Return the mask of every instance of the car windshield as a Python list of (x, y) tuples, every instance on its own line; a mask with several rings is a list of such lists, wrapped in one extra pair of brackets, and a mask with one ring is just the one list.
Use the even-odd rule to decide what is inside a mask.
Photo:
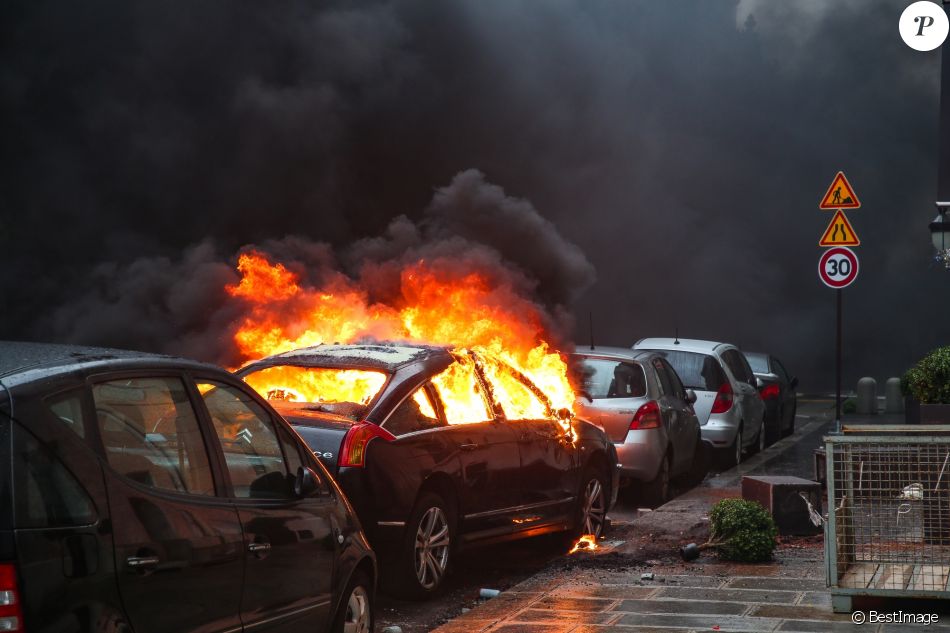
[(304, 408), (357, 418), (361, 416), (386, 383), (388, 377), (386, 373), (374, 370), (292, 366), (288, 365), (277, 365), (251, 372), (243, 376), (244, 381), (275, 406)]
[(593, 399), (614, 398), (631, 398), (642, 397), (646, 395), (645, 375), (641, 367), (635, 363), (599, 358), (579, 357), (576, 369), (580, 377), (583, 390)]
[(717, 359), (711, 355), (700, 353), (675, 350), (652, 350), (664, 357), (674, 368), (686, 388), (702, 391), (718, 391), (726, 379), (723, 371)]
[(744, 354), (751, 368), (754, 373), (770, 373), (767, 356), (759, 354)]

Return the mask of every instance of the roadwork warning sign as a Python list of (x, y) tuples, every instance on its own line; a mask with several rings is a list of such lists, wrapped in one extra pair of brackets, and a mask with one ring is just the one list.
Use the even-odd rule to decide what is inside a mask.
[(842, 171), (839, 171), (819, 204), (819, 208), (824, 209), (855, 209), (861, 206), (860, 202), (853, 189)]
[(840, 246), (856, 246), (860, 245), (860, 241), (855, 231), (842, 210), (838, 209), (825, 231), (819, 242), (819, 246), (825, 247)]

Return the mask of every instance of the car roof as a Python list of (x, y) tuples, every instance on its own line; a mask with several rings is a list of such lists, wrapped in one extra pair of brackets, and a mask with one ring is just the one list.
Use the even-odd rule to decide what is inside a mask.
[(716, 351), (724, 347), (731, 348), (736, 346), (728, 343), (704, 340), (683, 338), (679, 339), (673, 338), (645, 338), (638, 341), (633, 347), (635, 349), (653, 349), (678, 350), (702, 353), (710, 353)]
[(603, 346), (577, 345), (573, 354), (574, 356), (591, 357), (607, 357), (628, 360), (641, 361), (646, 360), (653, 354), (648, 350), (635, 350), (630, 348), (607, 346)]
[(396, 343), (368, 343), (366, 344), (324, 344), (302, 348), (266, 357), (248, 364), (239, 371), (243, 374), (247, 369), (286, 364), (308, 367), (320, 367), (374, 369), (391, 373), (403, 367), (435, 358), (451, 359), (448, 347)]
[(82, 370), (156, 367), (210, 369), (220, 372), (225, 371), (214, 365), (172, 356), (136, 351), (76, 345), (10, 341), (0, 341), (0, 379), (8, 387), (54, 376)]

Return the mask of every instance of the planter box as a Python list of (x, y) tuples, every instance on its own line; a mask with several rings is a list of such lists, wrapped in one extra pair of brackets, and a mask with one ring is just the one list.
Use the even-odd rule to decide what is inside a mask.
[(920, 411), (920, 424), (950, 424), (950, 404), (926, 404), (922, 403), (919, 405)]

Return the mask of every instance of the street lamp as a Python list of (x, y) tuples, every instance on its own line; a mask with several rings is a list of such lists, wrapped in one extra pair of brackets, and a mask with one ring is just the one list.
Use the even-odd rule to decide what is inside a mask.
[(946, 269), (950, 270), (950, 218), (947, 217), (947, 212), (950, 204), (944, 203), (938, 203), (938, 214), (933, 221), (928, 225), (931, 232), (932, 243), (937, 252), (935, 256), (935, 261), (944, 265)]

